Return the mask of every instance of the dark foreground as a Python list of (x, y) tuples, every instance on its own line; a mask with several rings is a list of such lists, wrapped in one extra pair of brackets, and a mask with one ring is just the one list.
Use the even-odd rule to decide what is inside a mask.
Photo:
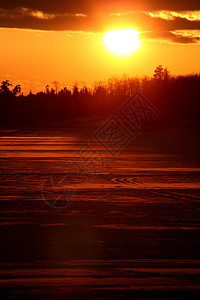
[(0, 276), (1, 292), (1, 299), (153, 299), (200, 299), (200, 293), (200, 170), (199, 153), (195, 140), (197, 136), (191, 136), (191, 132), (177, 133), (173, 136), (169, 133), (151, 133), (139, 135), (133, 144), (123, 150), (114, 157), (103, 148), (92, 142), (93, 148), (103, 152), (103, 164), (96, 165), (96, 155), (86, 173), (80, 174), (78, 168), (84, 161), (83, 157), (72, 162), (74, 152), (84, 144), (85, 138), (59, 132), (50, 134), (42, 132), (3, 132), (0, 141), (1, 171), (1, 187), (0, 198), (1, 220), (0, 228), (1, 234)]

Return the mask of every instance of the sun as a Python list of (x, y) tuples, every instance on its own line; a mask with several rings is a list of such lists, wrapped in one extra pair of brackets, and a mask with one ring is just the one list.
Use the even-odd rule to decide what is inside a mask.
[(129, 28), (127, 29), (112, 30), (105, 33), (103, 37), (104, 43), (107, 49), (111, 51), (113, 53), (118, 56), (128, 56), (134, 53), (138, 48), (140, 44), (139, 33), (138, 31), (134, 29)]

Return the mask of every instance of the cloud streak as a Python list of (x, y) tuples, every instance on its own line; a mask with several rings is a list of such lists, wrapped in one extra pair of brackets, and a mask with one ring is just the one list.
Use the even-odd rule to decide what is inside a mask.
[(28, 16), (43, 20), (48, 20), (60, 17), (87, 17), (87, 15), (86, 14), (78, 13), (71, 13), (57, 14), (59, 13), (54, 14), (46, 13), (42, 11), (33, 9), (31, 9), (24, 7), (18, 7), (16, 8), (11, 10), (5, 9), (0, 8), (0, 17), (4, 18), (17, 19), (23, 18)]
[(148, 15), (153, 18), (160, 18), (166, 20), (173, 20), (177, 18), (182, 18), (191, 21), (200, 21), (200, 10), (196, 10), (198, 11), (162, 11), (148, 12), (144, 12)]
[(187, 32), (172, 32), (164, 31), (162, 32), (147, 32), (141, 33), (141, 38), (143, 39), (147, 39), (151, 40), (153, 39), (157, 39), (165, 41), (170, 41), (176, 43), (187, 44), (196, 43), (200, 41), (200, 31), (198, 35), (197, 33), (193, 34), (192, 33), (188, 34)]
[(4, 9), (0, 8), (0, 18), (16, 19), (21, 18), (28, 16), (30, 16), (34, 17), (38, 19), (42, 19), (46, 20), (54, 18), (55, 16), (54, 14), (50, 14), (42, 12), (43, 11), (36, 10), (32, 10), (28, 8), (22, 7), (18, 7), (12, 10)]

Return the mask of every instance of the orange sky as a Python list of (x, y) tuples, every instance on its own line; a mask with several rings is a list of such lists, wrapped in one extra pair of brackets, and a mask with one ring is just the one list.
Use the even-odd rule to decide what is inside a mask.
[(115, 56), (105, 48), (102, 39), (102, 33), (97, 33), (51, 32), (17, 29), (0, 29), (1, 39), (0, 55), (2, 59), (1, 62), (1, 69), (0, 80), (8, 79), (15, 84), (20, 83), (24, 91), (27, 90), (37, 91), (44, 88), (45, 84), (50, 84), (55, 80), (59, 81), (61, 86), (65, 85), (69, 85), (76, 81), (81, 82), (92, 83), (97, 80), (104, 80), (111, 76), (124, 74), (138, 76), (147, 75), (151, 76), (156, 66), (160, 64), (167, 67), (172, 74), (182, 74), (200, 71), (200, 60), (199, 58), (200, 48), (199, 44), (176, 44), (159, 40), (141, 40), (140, 48), (132, 56), (119, 58)]
[[(146, 11), (139, 10), (133, 11), (133, 1), (123, 2), (117, 1), (118, 6), (108, 5), (111, 1), (104, 2), (107, 6), (98, 7), (94, 12), (89, 0), (86, 6), (84, 1), (78, 1), (83, 5), (78, 7), (67, 2), (67, 8), (65, 1), (58, 1), (60, 6), (56, 7), (53, 1), (48, 2), (50, 9), (43, 7), (40, 1), (24, 1), (24, 7), (15, 7), (13, 0), (9, 2), (3, 1), (4, 7), (0, 5), (0, 31), (1, 43), (0, 52), (1, 58), (0, 81), (8, 79), (14, 84), (21, 84), (24, 92), (44, 90), (46, 84), (51, 84), (54, 80), (59, 81), (60, 87), (69, 86), (75, 82), (91, 84), (99, 80), (105, 80), (112, 76), (120, 76), (124, 74), (131, 76), (140, 76), (147, 75), (152, 76), (155, 67), (160, 64), (167, 68), (173, 74), (200, 73), (200, 11), (198, 7), (198, 1), (192, 0), (190, 11), (188, 2), (184, 1), (184, 8), (180, 9), (177, 0), (175, 9), (169, 9), (166, 1), (143, 1), (146, 5)], [(140, 32), (141, 46), (131, 57), (117, 57), (105, 48), (103, 41), (103, 32), (116, 28), (135, 28)], [(62, 5), (67, 10), (62, 13)], [(35, 2), (39, 7), (32, 8)], [(144, 6), (138, 6), (138, 9), (142, 9)]]

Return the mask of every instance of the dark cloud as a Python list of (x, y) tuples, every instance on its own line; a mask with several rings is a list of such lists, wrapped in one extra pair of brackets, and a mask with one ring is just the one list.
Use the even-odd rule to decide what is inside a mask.
[(144, 38), (153, 39), (157, 38), (160, 39), (169, 40), (176, 43), (182, 43), (186, 44), (191, 43), (196, 43), (200, 41), (200, 36), (196, 36), (191, 34), (189, 35), (185, 35), (184, 33), (180, 33), (164, 31), (160, 32), (161, 31), (157, 32), (146, 32), (141, 34), (141, 37)]
[(61, 30), (80, 31), (92, 31), (93, 28), (94, 30), (95, 19), (92, 23), (92, 18), (87, 18), (83, 17), (73, 16), (63, 16), (55, 17), (52, 19), (39, 19), (35, 17), (31, 16), (23, 16), (25, 17), (18, 18), (14, 18), (10, 19), (6, 17), (4, 17), (0, 18), (0, 27), (13, 28), (33, 29), (38, 30), (51, 30), (56, 31)]
[(107, 23), (116, 24), (121, 23), (125, 23), (129, 24), (133, 26), (137, 26), (139, 29), (144, 31), (147, 30), (152, 31), (150, 30), (163, 31), (182, 30), (186, 30), (186, 29), (190, 30), (194, 29), (196, 30), (200, 30), (200, 21), (191, 21), (185, 18), (178, 17), (174, 17), (174, 19), (172, 20), (167, 20), (159, 18), (153, 18), (143, 12), (134, 12), (136, 13), (131, 13), (127, 15), (117, 16), (113, 16), (106, 20)]
[(65, 13), (63, 12), (73, 13), (80, 12), (85, 13), (89, 13), (103, 9), (109, 11), (135, 10), (177, 10), (181, 11), (186, 10), (196, 10), (200, 9), (200, 4), (199, 0), (143, 0), (101, 0), (97, 1), (91, 0), (69, 0), (71, 1), (63, 0), (48, 0), (44, 1), (40, 0), (0, 0), (0, 8), (10, 9), (14, 9), (17, 7), (25, 7), (51, 13)]

